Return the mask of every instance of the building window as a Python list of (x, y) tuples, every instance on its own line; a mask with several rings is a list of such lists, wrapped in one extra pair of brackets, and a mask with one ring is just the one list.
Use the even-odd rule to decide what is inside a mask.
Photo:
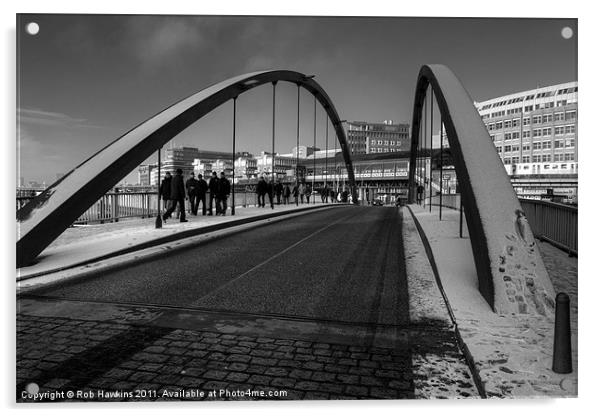
[(504, 152), (511, 152), (512, 148), (512, 146), (510, 145), (505, 145), (504, 148)]
[(529, 138), (531, 133), (530, 131), (523, 131), (523, 138)]
[(551, 155), (549, 154), (546, 154), (542, 155), (542, 162), (551, 162)]
[(520, 123), (520, 119), (513, 119), (512, 123), (512, 127), (518, 127)]
[(568, 139), (564, 142), (566, 143), (566, 147), (574, 147), (575, 145), (575, 139)]
[(542, 135), (545, 136), (551, 136), (551, 128), (546, 128), (542, 129)]
[(541, 155), (533, 155), (532, 160), (533, 163), (540, 163), (541, 161)]
[(542, 123), (548, 123), (553, 121), (553, 115), (551, 114), (547, 114), (542, 116)]
[(521, 150), (520, 149), (519, 145), (512, 145), (512, 150), (513, 152), (517, 151)]
[(503, 127), (506, 128), (510, 128), (512, 124), (512, 121), (510, 120), (505, 120), (503, 123)]
[(531, 118), (529, 117), (525, 117), (523, 120), (523, 125), (525, 126), (530, 124), (531, 122)]
[(574, 110), (570, 111), (567, 111), (566, 114), (565, 119), (568, 120), (572, 120), (576, 119), (576, 111)]
[(543, 142), (542, 143), (542, 148), (545, 149), (550, 149), (551, 147), (551, 141), (545, 141)]
[(517, 132), (512, 132), (512, 139), (519, 139), (520, 137), (520, 132), (516, 131)]
[(511, 163), (514, 164), (518, 164), (519, 162), (519, 157), (517, 156), (511, 158)]
[(532, 123), (535, 124), (541, 124), (542, 120), (542, 116), (540, 115), (536, 116), (533, 116), (532, 119)]
[(562, 140), (555, 140), (554, 143), (554, 147), (556, 148), (560, 148), (564, 147), (564, 141)]
[(571, 154), (565, 154), (565, 161), (572, 161), (576, 160), (574, 158), (574, 154), (570, 153)]
[(541, 137), (542, 135), (542, 130), (540, 129), (534, 129), (533, 131), (533, 135), (534, 139), (536, 137)]
[(564, 155), (562, 154), (555, 154), (554, 157), (554, 162), (563, 162), (564, 158)]
[(512, 138), (512, 134), (510, 133), (505, 133), (504, 136), (504, 140), (510, 140)]
[(524, 112), (529, 112), (533, 111), (533, 105), (529, 105), (524, 107)]
[(554, 121), (564, 121), (564, 113), (555, 113), (554, 116)]
[(522, 146), (522, 150), (525, 151), (529, 151), (530, 149), (530, 144), (523, 144)]
[(502, 147), (500, 146), (496, 146), (496, 149), (498, 153), (502, 153)]
[(522, 163), (530, 163), (530, 156), (523, 156), (522, 159)]
[(496, 130), (498, 130), (502, 128), (503, 127), (503, 123), (500, 121), (501, 122), (496, 122), (495, 127)]
[(533, 147), (534, 150), (538, 150), (542, 148), (542, 146), (541, 142), (534, 142), (532, 143)]
[(556, 126), (554, 129), (554, 134), (557, 135), (564, 135), (565, 133), (565, 127), (563, 126)]
[(565, 128), (566, 135), (567, 134), (574, 134), (575, 132), (575, 125), (567, 125)]

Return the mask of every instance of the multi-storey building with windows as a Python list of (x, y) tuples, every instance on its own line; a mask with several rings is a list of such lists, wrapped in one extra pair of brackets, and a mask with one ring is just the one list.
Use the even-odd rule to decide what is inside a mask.
[(475, 105), (488, 129), (490, 136), (507, 171), (513, 178), (552, 175), (576, 175), (578, 171), (577, 121), (578, 117), (578, 90), (577, 81), (560, 84), (512, 94), (476, 103)]
[(510, 175), (577, 173), (577, 120), (578, 94), (577, 81), (517, 93), (481, 102), (475, 104), (487, 128), (499, 154)]
[(400, 152), (410, 149), (409, 124), (393, 124), (392, 121), (385, 121), (381, 123), (355, 121), (353, 122), (346, 122), (345, 125), (350, 153), (353, 155), (379, 153)]

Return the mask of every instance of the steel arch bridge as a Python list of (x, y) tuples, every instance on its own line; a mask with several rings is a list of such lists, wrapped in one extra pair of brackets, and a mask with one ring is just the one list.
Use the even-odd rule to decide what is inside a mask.
[(416, 163), (422, 118), (427, 90), (430, 85), (437, 102), (448, 139), (464, 208), (478, 279), (479, 291), (495, 312), (520, 314), (535, 311), (543, 315), (550, 314), (554, 306), (554, 290), (531, 231), (509, 178), (490, 138), (489, 134), (468, 93), (453, 72), (445, 65), (423, 65), (418, 76), (414, 100), (411, 137), (411, 153), (409, 179), (409, 202), (414, 202), (416, 198)]
[(354, 201), (356, 201), (354, 172), (345, 133), (336, 108), (327, 94), (319, 84), (310, 77), (298, 72), (286, 70), (269, 70), (239, 75), (208, 87), (176, 103), (137, 126), (90, 157), (48, 188), (17, 212), (18, 227), (17, 256), (17, 267), (25, 266), (32, 263), (37, 256), (99, 198), (152, 154), (174, 137), (215, 108), (247, 91), (267, 83), (290, 82), (302, 87), (314, 96), (324, 109), (333, 126), (343, 154)]

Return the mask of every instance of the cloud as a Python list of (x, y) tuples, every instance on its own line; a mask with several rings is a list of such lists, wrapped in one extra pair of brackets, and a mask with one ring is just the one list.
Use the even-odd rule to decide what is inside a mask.
[(189, 56), (200, 52), (204, 49), (213, 48), (216, 44), (216, 35), (218, 31), (218, 27), (212, 20), (199, 17), (186, 18), (170, 16), (135, 16), (125, 21), (125, 30), (123, 47), (129, 55), (135, 58), (145, 69), (155, 69), (178, 64)]
[(79, 118), (75, 118), (63, 113), (46, 111), (37, 109), (32, 109), (22, 108), (17, 110), (17, 117), (18, 123), (28, 125), (46, 126), (67, 127), (97, 128), (101, 128), (103, 127), (87, 123), (87, 119)]

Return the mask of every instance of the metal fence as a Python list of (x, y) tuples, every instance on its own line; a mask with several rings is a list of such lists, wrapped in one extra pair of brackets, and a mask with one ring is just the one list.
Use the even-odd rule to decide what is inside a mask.
[[(564, 250), (572, 255), (577, 255), (578, 251), (578, 208), (572, 206), (540, 200), (526, 199), (518, 198), (534, 235), (538, 238), (546, 241)], [(459, 210), (460, 206), (460, 194), (444, 194), (442, 197), (439, 195), (432, 197), (432, 206), (438, 206), (441, 197), (443, 207)], [(425, 200), (427, 207), (429, 203), (428, 196)]]
[(536, 237), (549, 242), (554, 245), (566, 251), (570, 254), (577, 255), (578, 249), (578, 208), (562, 204), (554, 203), (546, 201), (526, 199), (519, 199), (524, 212), (533, 232)]
[[(157, 216), (157, 193), (148, 191), (129, 191), (119, 192), (111, 191), (104, 195), (81, 215), (73, 224), (103, 223), (119, 221), (119, 219), (134, 218), (147, 218)], [(235, 192), (235, 207), (257, 207), (257, 196), (253, 186), (246, 186), (244, 187), (236, 187)], [(16, 196), (16, 207), (17, 211), (35, 197), (34, 195), (20, 196)], [(209, 202), (209, 193), (206, 194), (206, 203), (208, 208)], [(228, 207), (231, 207), (232, 200), (230, 195), (228, 202)], [(163, 212), (165, 202), (161, 201), (161, 209)], [(188, 210), (188, 201), (186, 201), (186, 207)], [(319, 201), (318, 197), (315, 201)]]

